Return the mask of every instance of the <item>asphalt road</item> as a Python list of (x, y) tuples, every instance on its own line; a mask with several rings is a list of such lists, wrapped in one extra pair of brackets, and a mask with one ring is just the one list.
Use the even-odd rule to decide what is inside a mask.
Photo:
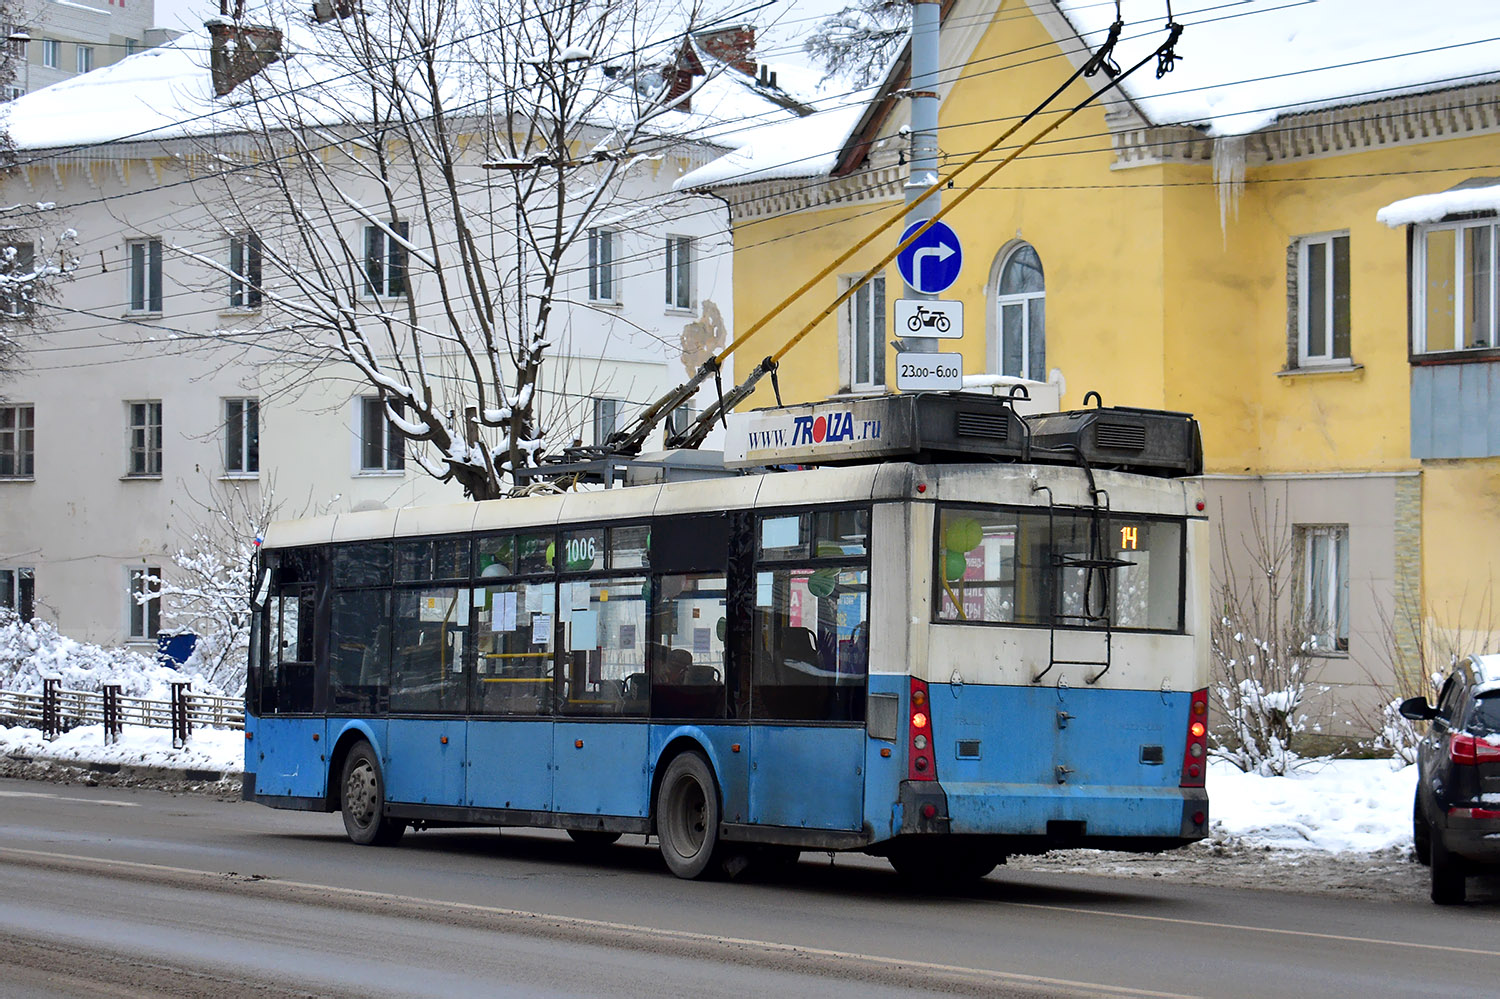
[(883, 861), (812, 854), (774, 881), (683, 883), (666, 874), (655, 850), (634, 837), (594, 856), (551, 832), (477, 830), (423, 832), (392, 849), (354, 847), (344, 839), (338, 816), (273, 811), (260, 806), (125, 788), (92, 788), (0, 779), (0, 996), (521, 996), (970, 995), (1147, 996), (1493, 996), (1500, 992), (1500, 901), (1440, 910), (1420, 897), (1400, 902), (1002, 868), (961, 898), (905, 891)]

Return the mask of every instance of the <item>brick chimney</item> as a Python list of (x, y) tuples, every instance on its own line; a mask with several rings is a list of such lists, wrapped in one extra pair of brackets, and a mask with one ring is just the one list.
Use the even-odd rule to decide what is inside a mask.
[(756, 30), (754, 24), (743, 24), (694, 33), (693, 38), (709, 55), (752, 77), (756, 74), (757, 66), (755, 58)]
[(691, 111), (691, 97), (683, 97), (692, 89), (694, 77), (705, 75), (705, 70), (690, 44), (685, 39), (673, 62), (663, 70), (668, 85), (663, 99), (667, 104), (682, 98), (673, 108), (685, 112)]
[(282, 35), (277, 28), (244, 24), (223, 17), (206, 20), (205, 25), (210, 33), (210, 69), (216, 96), (225, 96), (241, 83), (251, 78), (281, 57)]

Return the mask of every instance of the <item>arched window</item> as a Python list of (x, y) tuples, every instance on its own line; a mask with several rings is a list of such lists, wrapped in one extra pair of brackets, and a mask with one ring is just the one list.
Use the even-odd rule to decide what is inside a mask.
[(991, 339), (992, 369), (1000, 373), (1042, 381), (1046, 380), (1045, 353), (1045, 286), (1042, 264), (1032, 245), (1023, 243), (1015, 246), (1005, 257), (998, 274), (995, 334)]

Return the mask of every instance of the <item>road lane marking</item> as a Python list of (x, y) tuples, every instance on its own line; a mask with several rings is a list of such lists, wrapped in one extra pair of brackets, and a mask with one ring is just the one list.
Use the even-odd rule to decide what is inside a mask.
[(1102, 917), (1155, 922), (1199, 928), (1208, 928), (1307, 938), (1328, 941), (1359, 943), (1385, 947), (1396, 947), (1489, 957), (1500, 957), (1500, 951), (1326, 933), (1322, 932), (1207, 921), (1203, 920), (1119, 912), (1025, 902), (1002, 902), (1003, 905), (1072, 914), (1084, 914)]
[(774, 941), (726, 936), (483, 905), (283, 879), (59, 853), (0, 847), (0, 857), (31, 858), (98, 868), (115, 868), (209, 880), (221, 885), (227, 876), (242, 884), (290, 888), (358, 899), (454, 910), (529, 923), (543, 922), (560, 928), (597, 931), (663, 940), (688, 945), (746, 949), (788, 956), (865, 963), (888, 971), (921, 972), (973, 980), (978, 979), (1024, 987), (1066, 990), (1070, 995), (1140, 999), (1198, 999), (1190, 995), (1099, 983), (1056, 978), (781, 943)]
[(142, 807), (136, 802), (129, 802), (106, 799), (98, 799), (64, 796), (51, 793), (19, 791), (0, 791), (0, 797), (19, 797), (42, 798), (60, 801), (114, 806), (119, 807)]

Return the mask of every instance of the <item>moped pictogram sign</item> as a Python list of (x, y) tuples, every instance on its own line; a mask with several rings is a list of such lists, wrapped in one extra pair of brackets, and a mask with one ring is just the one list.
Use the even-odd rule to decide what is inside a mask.
[(894, 305), (894, 332), (896, 336), (947, 339), (957, 339), (963, 337), (963, 302), (956, 300), (897, 299)]

